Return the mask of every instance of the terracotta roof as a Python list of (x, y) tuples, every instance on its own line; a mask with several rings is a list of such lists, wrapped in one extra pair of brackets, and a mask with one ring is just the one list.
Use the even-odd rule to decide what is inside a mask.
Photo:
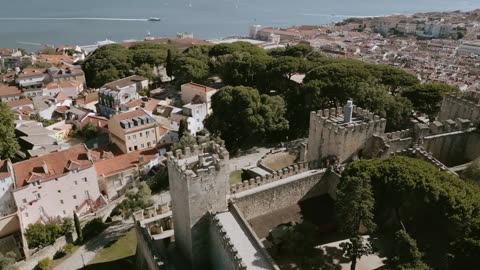
[(79, 145), (67, 150), (52, 153), (39, 157), (31, 158), (31, 159), (13, 164), (17, 187), (18, 188), (22, 187), (28, 183), (37, 180), (46, 180), (62, 176), (63, 175), (68, 172), (68, 168), (73, 169), (83, 169), (91, 167), (93, 162), (89, 160), (88, 154), (88, 150), (85, 145)]
[(94, 102), (99, 100), (98, 96), (98, 92), (94, 92), (92, 93), (88, 93), (84, 95), (81, 97), (79, 97), (76, 99), (77, 103), (86, 104)]
[(132, 75), (134, 76), (131, 76), (121, 79), (105, 84), (104, 88), (105, 87), (112, 90), (118, 90), (118, 88), (123, 88), (137, 83), (148, 79), (144, 77), (136, 75)]
[(57, 106), (56, 110), (55, 111), (62, 114), (66, 112), (68, 109), (69, 111), (69, 107), (67, 106)]
[(5, 48), (0, 48), (0, 55), (9, 55), (13, 53), (15, 52), (11, 49)]
[(6, 104), (8, 107), (13, 108), (25, 106), (32, 105), (33, 107), (33, 103), (30, 99), (24, 98), (26, 99), (20, 99), (8, 102)]
[(104, 117), (91, 115), (88, 115), (82, 119), (81, 122), (81, 127), (85, 126), (86, 124), (91, 123), (95, 125), (97, 127), (104, 128), (108, 126), (108, 119)]
[(47, 69), (43, 68), (45, 69), (29, 68), (25, 68), (19, 73), (17, 75), (18, 78), (30, 77), (43, 76), (46, 72)]
[(137, 100), (133, 100), (126, 104), (127, 107), (131, 109), (138, 107), (140, 107), (142, 104), (143, 103), (141, 99), (135, 99)]
[(48, 54), (40, 54), (37, 56), (37, 60), (41, 62), (45, 62), (53, 64), (60, 64), (64, 62), (68, 62), (69, 63), (73, 62), (73, 58), (67, 55), (61, 54), (52, 55)]
[(59, 92), (55, 97), (57, 100), (58, 101), (64, 101), (69, 98), (68, 95), (63, 92)]
[(9, 86), (0, 85), (0, 97), (14, 96), (18, 96), (21, 95), (21, 92), (17, 87)]
[(11, 176), (11, 174), (8, 169), (8, 161), (6, 160), (0, 160), (0, 179), (4, 179)]
[(119, 114), (113, 116), (112, 119), (117, 120), (115, 121), (120, 121), (128, 119), (130, 119), (141, 116), (149, 116), (146, 112), (141, 109), (137, 109), (137, 110), (132, 111)]
[(206, 93), (207, 92), (214, 91), (217, 89), (212, 88), (202, 85), (191, 82), (183, 85), (181, 86), (187, 86), (195, 89), (196, 90), (201, 91)]
[(161, 101), (157, 99), (151, 98), (149, 98), (149, 99), (146, 103), (144, 107), (145, 110), (152, 112), (158, 105)]
[(77, 87), (83, 84), (82, 82), (75, 80), (67, 80), (69, 81), (55, 82), (51, 82), (46, 85), (46, 88), (50, 90), (54, 89), (63, 88)]
[[(158, 157), (158, 151), (154, 148), (149, 148), (149, 149), (133, 152), (115, 157), (110, 159), (98, 161), (95, 165), (97, 172), (97, 176), (109, 176), (117, 173), (146, 163)], [(140, 156), (143, 156), (143, 161), (144, 162), (140, 163)]]

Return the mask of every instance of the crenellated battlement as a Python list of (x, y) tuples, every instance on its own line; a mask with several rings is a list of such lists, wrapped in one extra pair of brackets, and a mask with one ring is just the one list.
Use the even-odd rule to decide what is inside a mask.
[(404, 129), (406, 130), (402, 130), (394, 132), (389, 133), (385, 133), (384, 137), (389, 141), (391, 141), (403, 139), (411, 137), (413, 135), (413, 131), (410, 129)]
[(430, 163), (439, 169), (439, 170), (444, 171), (451, 173), (451, 171), (442, 163), (435, 158), (433, 157), (432, 153), (427, 152), (424, 148), (417, 145), (414, 146), (414, 147), (406, 149), (392, 153), (392, 156), (405, 156), (414, 158), (418, 158), (425, 161)]
[(234, 194), (276, 181), (292, 176), (311, 170), (321, 168), (321, 161), (311, 161), (309, 162), (301, 162), (279, 170), (275, 171), (271, 174), (266, 175), (262, 177), (260, 176), (246, 180), (241, 183), (231, 185), (230, 190), (230, 194)]
[(224, 146), (211, 141), (212, 142), (205, 143), (191, 147), (187, 147), (183, 149), (177, 149), (175, 153), (171, 152), (167, 153), (168, 167), (180, 172), (181, 178), (185, 181), (193, 180), (195, 178), (202, 179), (212, 174), (216, 171), (218, 171), (224, 166), (225, 166), (229, 159), (229, 153)]
[(477, 124), (479, 123), (480, 111), (480, 93), (476, 91), (468, 91), (461, 93), (451, 93), (444, 96), (439, 116), (440, 120), (454, 119), (459, 118), (468, 119)]
[(228, 252), (232, 258), (232, 262), (233, 261), (235, 265), (234, 266), (236, 270), (246, 270), (247, 268), (246, 264), (245, 263), (239, 253), (237, 249), (232, 242), (230, 237), (217, 216), (211, 213), (210, 212), (211, 215), (212, 225), (220, 235), (220, 239), (224, 248), (224, 250)]
[(465, 131), (473, 128), (473, 124), (470, 120), (466, 119), (457, 118), (455, 121), (450, 119), (443, 121), (436, 121), (432, 122), (428, 125), (424, 124), (417, 124), (415, 128), (416, 136), (418, 138), (435, 135), (442, 134), (459, 131)]

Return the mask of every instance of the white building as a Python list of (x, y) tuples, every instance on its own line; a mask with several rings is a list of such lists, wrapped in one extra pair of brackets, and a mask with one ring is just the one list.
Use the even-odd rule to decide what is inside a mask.
[(5, 160), (0, 161), (0, 216), (5, 216), (16, 212), (16, 208), (15, 203), (13, 199), (12, 193), (11, 193), (15, 186), (14, 181), (12, 175), (12, 171), (11, 164)]
[(195, 103), (197, 104), (202, 102), (206, 105), (208, 114), (211, 113), (211, 97), (219, 90), (191, 82), (181, 86), (181, 97), (183, 104)]
[(465, 42), (459, 46), (457, 53), (459, 55), (467, 56), (474, 55), (480, 56), (480, 41), (467, 41), (469, 42)]

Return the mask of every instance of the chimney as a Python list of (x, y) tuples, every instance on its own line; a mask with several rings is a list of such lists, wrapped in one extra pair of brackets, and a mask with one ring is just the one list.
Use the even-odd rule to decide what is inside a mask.
[(42, 167), (45, 174), (48, 174), (49, 173), (48, 166), (44, 160), (42, 166)]
[(350, 123), (352, 121), (353, 109), (353, 102), (350, 100), (348, 100), (346, 106), (344, 108), (344, 123)]

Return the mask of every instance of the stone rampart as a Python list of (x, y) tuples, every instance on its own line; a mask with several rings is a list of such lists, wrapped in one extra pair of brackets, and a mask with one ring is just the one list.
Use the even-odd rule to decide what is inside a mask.
[(211, 226), (210, 230), (211, 244), (211, 248), (215, 253), (211, 255), (216, 257), (211, 259), (218, 262), (217, 269), (223, 269), (246, 270), (247, 266), (240, 255), (237, 249), (234, 245), (226, 231), (217, 216), (211, 213)]
[(480, 106), (479, 102), (480, 98), (480, 93), (471, 91), (459, 94), (449, 94), (445, 95), (442, 103), (439, 118), (441, 120), (461, 118), (468, 119), (472, 121), (476, 126), (480, 121)]
[(432, 153), (427, 152), (426, 150), (421, 147), (417, 146), (414, 146), (414, 147), (406, 149), (392, 153), (393, 156), (405, 156), (420, 159), (432, 164), (440, 170), (443, 171), (450, 172), (448, 168), (440, 162), (440, 161), (433, 157)]
[[(247, 220), (260, 216), (297, 204), (299, 201), (329, 193), (332, 189), (331, 186), (337, 184), (331, 181), (330, 177), (324, 177), (327, 171), (325, 168), (321, 170), (311, 170), (262, 185), (251, 188), (231, 195), (230, 198), (235, 204)], [(332, 173), (327, 173), (327, 175), (335, 175)]]
[(233, 194), (237, 193), (257, 187), (263, 185), (296, 175), (310, 170), (319, 168), (321, 164), (320, 161), (311, 161), (309, 162), (301, 162), (283, 169), (275, 171), (268, 175), (261, 177), (260, 176), (246, 180), (241, 183), (231, 185), (230, 189), (230, 193)]

